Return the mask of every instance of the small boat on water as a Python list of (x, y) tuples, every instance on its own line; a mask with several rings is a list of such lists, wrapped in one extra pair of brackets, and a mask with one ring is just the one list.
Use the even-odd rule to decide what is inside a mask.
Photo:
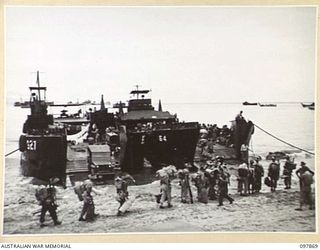
[(315, 108), (315, 106), (308, 106), (309, 111), (310, 110), (314, 110)]
[(315, 103), (313, 102), (311, 103), (301, 103), (302, 107), (308, 107), (309, 108), (310, 107), (314, 107), (315, 105)]
[[(30, 101), (25, 101), (23, 102), (14, 102), (14, 106), (17, 107), (26, 108), (30, 108)], [(53, 102), (47, 102), (45, 103), (49, 106), (51, 106), (55, 103)]]
[(65, 110), (62, 110), (60, 116), (56, 117), (54, 117), (54, 122), (58, 124), (62, 124), (65, 128), (67, 132), (68, 135), (71, 135), (76, 134), (82, 130), (82, 127), (90, 123), (89, 114), (85, 113), (82, 113), (82, 109), (81, 109), (76, 113), (72, 114), (68, 114), (68, 110), (63, 109)]
[(20, 107), (22, 102), (14, 102), (14, 106), (16, 107)]
[(23, 133), (20, 137), (19, 142), (19, 149), (21, 152), (21, 160), (20, 162), (22, 175), (26, 176), (35, 177), (43, 181), (47, 181), (51, 178), (56, 177), (60, 179), (60, 184), (64, 185), (66, 177), (66, 162), (67, 146), (66, 133), (64, 128), (59, 126), (54, 125), (53, 115), (48, 114), (47, 110), (46, 93), (46, 87), (40, 87), (39, 70), (37, 73), (37, 87), (30, 87), (31, 96), (29, 101), (31, 114), (27, 118), (23, 126)]
[(258, 103), (260, 107), (277, 107), (277, 104), (269, 103)]
[(53, 103), (48, 106), (58, 107), (62, 107), (75, 106), (81, 106), (85, 104), (77, 103), (67, 102), (69, 103), (63, 103), (55, 104)]
[(258, 103), (254, 102), (256, 103), (251, 103), (246, 101), (241, 104), (243, 105), (258, 105)]

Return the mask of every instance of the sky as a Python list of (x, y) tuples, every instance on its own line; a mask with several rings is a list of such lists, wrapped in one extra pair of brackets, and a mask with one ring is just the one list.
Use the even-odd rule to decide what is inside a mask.
[(14, 7), (5, 8), (5, 65), (7, 102), (28, 100), (29, 96), (28, 86), (35, 86), (36, 78), (35, 71), (40, 70), (40, 83), (48, 88), (47, 99), (56, 102), (94, 100), (99, 101), (102, 93), (105, 101), (115, 102), (128, 100), (130, 91), (138, 84), (143, 89), (152, 89), (151, 97), (164, 103), (244, 102), (265, 102), (314, 101), (315, 81), (316, 7), (310, 7)]

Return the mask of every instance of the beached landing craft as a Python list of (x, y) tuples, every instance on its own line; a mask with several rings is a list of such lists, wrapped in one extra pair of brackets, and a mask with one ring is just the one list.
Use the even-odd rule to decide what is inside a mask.
[(40, 87), (39, 72), (37, 72), (37, 87), (30, 87), (31, 96), (29, 105), (31, 112), (23, 126), (23, 135), (20, 136), (19, 143), (19, 149), (21, 152), (21, 165), (22, 175), (34, 177), (47, 182), (51, 177), (58, 177), (63, 185), (65, 181), (67, 142), (65, 129), (54, 125), (53, 116), (48, 114), (47, 114), (46, 91), (46, 87)]
[[(145, 160), (149, 161), (153, 168), (157, 169), (163, 165), (173, 164), (178, 168), (185, 168), (184, 163), (193, 163), (195, 159), (195, 155), (200, 133), (200, 127), (198, 122), (179, 122), (176, 116), (162, 110), (162, 106), (160, 101), (158, 111), (152, 106), (151, 98), (144, 98), (150, 91), (137, 89), (130, 92), (134, 96), (125, 107), (122, 102), (118, 106), (119, 110), (116, 114), (110, 113), (105, 106), (102, 98), (100, 110), (89, 115), (91, 117), (87, 143), (96, 145), (86, 150), (89, 152), (88, 164), (91, 176), (95, 180), (102, 180), (103, 175), (112, 175), (112, 171), (116, 170), (119, 161), (121, 170), (132, 174), (136, 174), (142, 171), (145, 165)], [(233, 123), (231, 132), (232, 146), (215, 143), (213, 152), (227, 159), (241, 160), (240, 148), (243, 144), (248, 145), (253, 131), (253, 124), (247, 122), (243, 119), (239, 119)], [(85, 169), (75, 162), (75, 167), (68, 168), (68, 173), (77, 174), (77, 172), (87, 172)], [(108, 155), (102, 164), (92, 164), (96, 156), (101, 159), (100, 154)], [(114, 157), (114, 164), (108, 159)], [(127, 112), (123, 112), (123, 108), (127, 108)], [(94, 133), (94, 127), (98, 127)]]
[(144, 96), (150, 92), (149, 90), (139, 90), (137, 86), (137, 90), (132, 90), (130, 94), (135, 96), (128, 102), (127, 112), (123, 114), (122, 106), (119, 107), (119, 112), (120, 148), (121, 148), (120, 155), (121, 168), (131, 173), (139, 172), (143, 168), (144, 162), (144, 158), (148, 160), (154, 168), (158, 168), (163, 164), (173, 164), (178, 168), (184, 167), (184, 163), (193, 163), (196, 146), (198, 141), (200, 128), (198, 122), (179, 122), (176, 116), (166, 111), (162, 111), (161, 102), (159, 104), (159, 109), (157, 110), (152, 106), (151, 99)]
[[(137, 90), (130, 92), (137, 97), (131, 99), (126, 107), (121, 102), (118, 106), (119, 112), (115, 114), (109, 113), (107, 108), (105, 108), (102, 95), (101, 106), (99, 110), (90, 114), (90, 125), (87, 141), (88, 163), (90, 178), (95, 181), (100, 181), (111, 176), (117, 171), (122, 170), (132, 174), (136, 174), (142, 171), (144, 167), (145, 159), (149, 161), (154, 168), (159, 168), (163, 164), (173, 164), (179, 167), (183, 168), (185, 163), (193, 163), (195, 151), (199, 135), (199, 125), (197, 122), (189, 123), (180, 123), (175, 116), (167, 112), (163, 112), (160, 104), (160, 110), (156, 111), (151, 103), (151, 99), (143, 98), (150, 90)], [(80, 166), (68, 169), (68, 173), (76, 175), (78, 170), (84, 172)], [(124, 107), (128, 108), (127, 112), (123, 112)], [(95, 133), (94, 127), (98, 127)], [(103, 161), (101, 155), (105, 156)], [(120, 169), (117, 167), (120, 162)]]

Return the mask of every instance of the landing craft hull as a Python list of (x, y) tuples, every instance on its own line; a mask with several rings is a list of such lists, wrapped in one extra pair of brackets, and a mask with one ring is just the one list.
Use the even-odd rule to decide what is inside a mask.
[(133, 174), (139, 172), (144, 167), (144, 157), (150, 162), (153, 167), (158, 168), (163, 164), (172, 164), (179, 168), (183, 168), (185, 163), (193, 163), (195, 152), (199, 136), (199, 130), (198, 123), (187, 123), (179, 127), (175, 127), (159, 129), (147, 131), (128, 131), (126, 135), (126, 143), (125, 152), (122, 163), (122, 169)]
[(21, 151), (21, 171), (24, 176), (31, 176), (44, 181), (48, 181), (52, 177), (57, 177), (64, 182), (66, 174), (66, 165), (67, 143), (65, 135), (31, 135), (27, 134), (22, 136), (21, 137), (19, 146)]

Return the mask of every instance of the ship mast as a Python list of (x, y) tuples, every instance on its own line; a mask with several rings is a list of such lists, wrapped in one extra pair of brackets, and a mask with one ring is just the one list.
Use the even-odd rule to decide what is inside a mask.
[(41, 101), (40, 90), (40, 84), (39, 75), (39, 71), (37, 71), (37, 79), (38, 91), (39, 101)]
[(137, 84), (136, 86), (135, 84), (136, 90), (137, 99), (139, 99), (139, 86), (141, 86)]

